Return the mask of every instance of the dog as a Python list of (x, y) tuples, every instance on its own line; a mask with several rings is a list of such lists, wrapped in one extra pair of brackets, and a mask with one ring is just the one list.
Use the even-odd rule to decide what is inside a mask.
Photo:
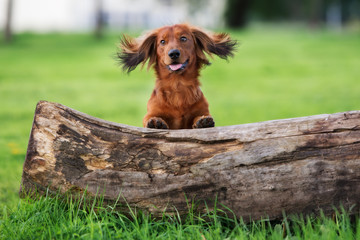
[(155, 86), (147, 105), (147, 113), (143, 120), (143, 126), (148, 128), (165, 129), (185, 129), (214, 127), (215, 123), (209, 112), (209, 105), (200, 88), (199, 75), (200, 70), (204, 65), (211, 65), (205, 54), (212, 56), (213, 53), (223, 59), (233, 56), (237, 43), (236, 41), (231, 39), (229, 35), (224, 33), (210, 33), (196, 27), (186, 24), (177, 24), (170, 26), (165, 26), (154, 30), (136, 39), (130, 37), (125, 35), (121, 37), (119, 50), (117, 56), (124, 71), (130, 72), (136, 68), (141, 62), (144, 67), (144, 65), (148, 60), (148, 69), (153, 66), (156, 74), (156, 81)]

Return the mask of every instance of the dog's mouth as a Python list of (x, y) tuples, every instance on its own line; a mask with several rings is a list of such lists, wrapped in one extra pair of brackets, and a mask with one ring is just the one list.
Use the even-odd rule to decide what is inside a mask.
[(173, 63), (169, 65), (167, 65), (167, 68), (171, 71), (175, 72), (180, 71), (185, 69), (188, 64), (189, 60), (187, 60), (183, 63)]

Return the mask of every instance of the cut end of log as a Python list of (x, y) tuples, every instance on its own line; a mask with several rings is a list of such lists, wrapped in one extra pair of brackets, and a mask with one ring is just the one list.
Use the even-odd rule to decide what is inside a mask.
[[(210, 203), (215, 200), (231, 209), (236, 216), (254, 220), (266, 216), (270, 219), (281, 218), (284, 210), (287, 214), (298, 213), (308, 214), (322, 210), (326, 213), (333, 213), (333, 207), (342, 206), (347, 209), (359, 210), (360, 196), (360, 111), (331, 114), (206, 129), (178, 130), (163, 130), (139, 128), (110, 122), (95, 118), (62, 105), (43, 101), (37, 105), (24, 166), (20, 193), (36, 191), (43, 195), (48, 191), (80, 195), (86, 190), (90, 197), (102, 193), (107, 204), (121, 203), (160, 216), (164, 213), (188, 213), (187, 201), (206, 201)], [(206, 207), (200, 205), (198, 211), (206, 212)]]

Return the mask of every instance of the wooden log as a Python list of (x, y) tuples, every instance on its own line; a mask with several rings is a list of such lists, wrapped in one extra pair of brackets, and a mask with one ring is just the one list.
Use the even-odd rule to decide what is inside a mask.
[[(231, 126), (189, 130), (161, 130), (140, 128), (110, 122), (98, 119), (59, 104), (42, 101), (38, 103), (36, 110), (23, 171), (20, 193), (36, 190), (44, 194), (46, 187), (50, 191), (70, 192), (75, 195), (80, 194), (86, 189), (88, 194), (94, 196), (98, 193), (103, 193), (107, 204), (114, 203), (120, 194), (119, 203), (127, 203), (131, 206), (159, 217), (163, 212), (171, 214), (177, 211), (182, 215), (188, 212), (187, 201), (205, 200), (210, 208), (216, 196), (218, 202), (230, 208), (239, 217), (255, 220), (267, 216), (271, 219), (281, 218), (284, 210), (287, 214), (298, 213), (316, 213), (321, 209), (326, 213), (333, 213), (333, 207), (343, 206), (347, 209), (359, 210), (360, 194), (360, 111), (331, 114)], [(197, 210), (201, 212), (205, 211), (205, 206), (200, 204)]]

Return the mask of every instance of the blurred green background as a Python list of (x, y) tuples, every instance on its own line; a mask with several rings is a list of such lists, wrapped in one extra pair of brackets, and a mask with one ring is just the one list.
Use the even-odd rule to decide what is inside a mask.
[[(201, 77), (202, 89), (210, 104), (210, 110), (215, 119), (217, 126), (231, 125), (270, 120), (353, 110), (360, 110), (360, 31), (356, 14), (346, 12), (344, 6), (338, 1), (329, 1), (329, 6), (303, 8), (303, 12), (290, 14), (285, 1), (273, 1), (282, 8), (266, 10), (265, 1), (255, 1), (258, 5), (245, 1), (228, 1), (223, 10), (226, 17), (220, 14), (224, 25), (209, 27), (213, 30), (229, 32), (240, 44), (235, 57), (227, 62), (215, 57), (212, 61), (212, 65), (203, 69)], [(146, 112), (146, 104), (155, 82), (153, 71), (139, 68), (129, 74), (123, 73), (116, 62), (115, 55), (120, 35), (124, 32), (137, 37), (141, 31), (141, 27), (137, 28), (126, 27), (115, 29), (106, 24), (105, 14), (100, 14), (98, 21), (94, 21), (93, 30), (81, 31), (48, 31), (40, 33), (28, 30), (24, 31), (4, 27), (3, 35), (5, 40), (0, 43), (0, 209), (4, 206), (11, 208), (17, 204), (21, 173), (36, 103), (41, 100), (57, 102), (102, 119), (141, 127), (143, 117)], [(239, 18), (232, 24), (228, 18), (231, 14), (228, 7), (238, 10)], [(333, 2), (337, 4), (332, 11), (336, 14), (344, 12), (340, 17), (332, 19), (328, 12)], [(198, 9), (196, 3), (192, 9)]]

